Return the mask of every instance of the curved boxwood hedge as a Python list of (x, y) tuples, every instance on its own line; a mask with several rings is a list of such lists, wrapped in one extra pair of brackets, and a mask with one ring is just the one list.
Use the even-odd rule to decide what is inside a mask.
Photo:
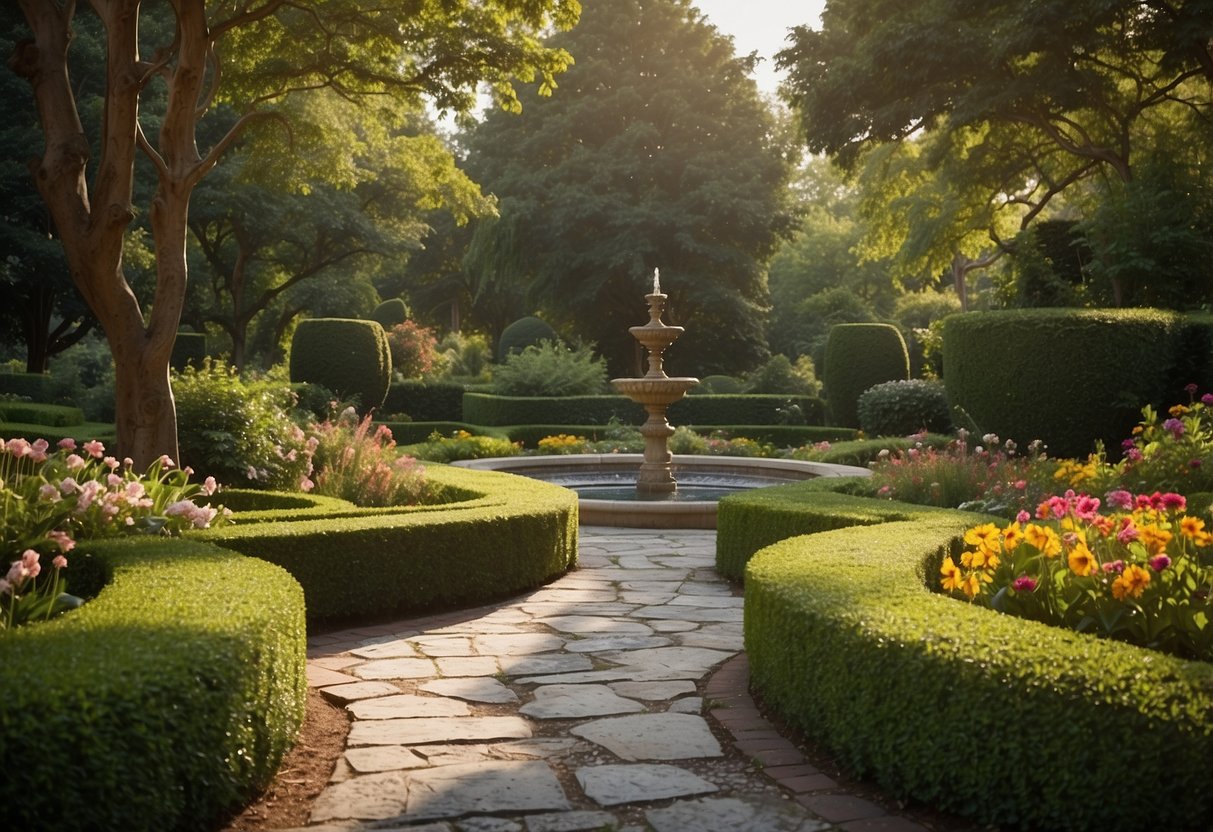
[(843, 764), (898, 797), (910, 798), (987, 823), (1029, 829), (1083, 830), (1207, 829), (1213, 816), (1213, 793), (1207, 787), (1207, 765), (1213, 757), (1213, 666), (1000, 614), (929, 591), (944, 552), (975, 516), (947, 512), (910, 521), (844, 529), (789, 539), (758, 552), (746, 571), (745, 638), (753, 681), (765, 699), (787, 721), (828, 746)]
[(253, 557), (261, 558), (284, 567), (304, 588), (308, 620), (339, 620), (479, 603), (539, 585), (575, 565), (577, 554), (577, 499), (574, 492), (539, 481), (506, 474), (426, 464), (426, 471), (438, 502), (427, 505), (373, 509), (312, 508), (273, 510), (237, 515), (237, 524), (201, 532), (198, 536)]
[(196, 541), (137, 538), (88, 546), (111, 574), (107, 586), (83, 608), (50, 622), (2, 634), (0, 649), (0, 829), (121, 830), (214, 829), (223, 812), (239, 806), (269, 782), (302, 723), (305, 700), (305, 644), (303, 596), (297, 583), (280, 568)]
[(1207, 329), (1179, 314), (1150, 309), (1112, 310), (1042, 309), (985, 312), (948, 316), (943, 326), (943, 356), (948, 397), (953, 405), (962, 407), (983, 432), (992, 432), (1025, 445), (1036, 438), (1046, 441), (1050, 455), (1086, 458), (1100, 439), (1114, 455), (1139, 418), (1142, 405), (1164, 406), (1187, 400), (1181, 389), (1189, 382), (1200, 382), (1200, 357), (1191, 347)]
[(56, 427), (42, 424), (0, 421), (0, 436), (6, 438), (21, 437), (32, 441), (39, 438), (45, 439), (52, 445), (62, 439), (70, 437), (81, 443), (95, 439), (100, 440), (109, 445), (116, 441), (116, 427), (111, 423), (84, 422), (76, 425)]
[(0, 401), (0, 422), (21, 423), (30, 423), (52, 427), (73, 427), (84, 424), (84, 415), (81, 409), (72, 406), (36, 403)]

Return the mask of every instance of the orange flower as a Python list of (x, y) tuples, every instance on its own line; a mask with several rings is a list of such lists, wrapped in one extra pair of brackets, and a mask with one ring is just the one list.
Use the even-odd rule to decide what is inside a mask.
[(1188, 516), (1184, 516), (1179, 520), (1181, 533), (1185, 537), (1195, 540), (1199, 538), (1204, 530), (1205, 526), (1205, 522), (1199, 518)]
[(1052, 528), (1035, 524), (1029, 524), (1024, 530), (1024, 541), (1038, 550), (1047, 557), (1054, 557), (1061, 553), (1061, 542), (1057, 534)]
[(955, 564), (951, 557), (946, 557), (941, 567), (940, 572), (942, 576), (941, 583), (942, 588), (946, 591), (952, 591), (960, 589), (963, 579), (961, 571)]
[(988, 523), (970, 529), (965, 532), (964, 539), (965, 543), (983, 550), (994, 552), (998, 550), (999, 540), (999, 529), (992, 523)]
[(1151, 554), (1159, 554), (1165, 551), (1166, 546), (1172, 538), (1171, 532), (1165, 530), (1156, 525), (1151, 524), (1139, 527), (1140, 540)]
[(1077, 575), (1085, 577), (1093, 573), (1098, 567), (1097, 559), (1084, 542), (1079, 541), (1068, 554), (1068, 563), (1071, 570)]
[(1113, 596), (1118, 600), (1123, 600), (1127, 597), (1138, 598), (1150, 582), (1149, 572), (1137, 565), (1128, 565), (1120, 576), (1116, 578), (1112, 585)]
[(1002, 530), (1002, 544), (1004, 549), (1009, 552), (1014, 550), (1023, 540), (1024, 536), (1022, 531), (1018, 522), (1014, 522)]

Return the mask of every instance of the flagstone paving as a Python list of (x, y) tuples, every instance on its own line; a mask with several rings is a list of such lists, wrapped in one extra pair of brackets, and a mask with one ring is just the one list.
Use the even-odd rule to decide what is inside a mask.
[(760, 716), (747, 692), (742, 630), (742, 598), (714, 572), (714, 531), (581, 528), (579, 569), (545, 587), (495, 606), (315, 637), (310, 641), (308, 683), (348, 710), (352, 723), (346, 750), (327, 787), (314, 803), (307, 832), (396, 829), (417, 832), (571, 832), (607, 829), (631, 832), (808, 832), (833, 829), (854, 832), (916, 832), (927, 828), (850, 793), (810, 764)]

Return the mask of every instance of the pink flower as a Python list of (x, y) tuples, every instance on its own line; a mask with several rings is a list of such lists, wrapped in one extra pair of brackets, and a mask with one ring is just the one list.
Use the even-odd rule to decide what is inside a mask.
[(67, 568), (68, 562), (66, 558), (62, 555), (57, 555), (52, 561), (52, 565), (57, 569), (62, 569)]
[(1169, 492), (1161, 495), (1161, 502), (1163, 507), (1168, 510), (1181, 512), (1186, 510), (1186, 497), (1180, 494)]
[(46, 483), (39, 487), (38, 495), (40, 499), (49, 502), (53, 502), (59, 500), (59, 490), (52, 484)]
[(1172, 434), (1173, 438), (1178, 439), (1184, 435), (1185, 429), (1183, 422), (1175, 418), (1164, 420), (1162, 428)]
[(1201, 402), (1207, 406), (1213, 406), (1213, 393), (1205, 393), (1201, 398)]
[(1172, 562), (1171, 558), (1165, 554), (1159, 554), (1149, 560), (1149, 564), (1152, 569), (1157, 572), (1160, 572), (1170, 566)]
[(103, 458), (103, 462), (111, 471), (119, 467), (119, 463), (117, 459), (111, 456), (107, 456)]
[(1033, 592), (1037, 585), (1037, 581), (1033, 578), (1025, 574), (1018, 577), (1012, 582), (1012, 588), (1019, 592)]
[(246, 472), (246, 477), (250, 480), (257, 480), (257, 472), (254, 466), (248, 465)]
[(59, 530), (52, 530), (47, 535), (48, 539), (57, 546), (60, 551), (64, 553), (71, 551), (76, 546), (75, 542), (66, 532)]
[(1135, 447), (1128, 450), (1125, 455), (1126, 460), (1132, 463), (1140, 462), (1144, 457), (1144, 456), (1140, 449)]
[(21, 586), (20, 585), (28, 576), (21, 560), (12, 562), (9, 570), (4, 579), (14, 588)]
[(310, 479), (304, 476), (300, 483), (300, 490), (306, 493), (311, 491), (315, 486), (314, 482)]
[(57, 447), (64, 450), (73, 451), (76, 449), (76, 441), (72, 438), (68, 437), (62, 439), (57, 442)]
[(1198, 385), (1195, 383), (1190, 383), (1184, 386), (1184, 390), (1190, 395), (1194, 395), (1198, 389)]
[(1104, 573), (1114, 573), (1119, 574), (1123, 572), (1125, 564), (1123, 560), (1117, 560), (1102, 564), (1101, 568)]
[(175, 462), (167, 455), (161, 455), (157, 461), (160, 466), (165, 469), (170, 469), (175, 467)]
[(32, 453), (32, 447), (28, 441), (22, 438), (12, 438), (6, 443), (5, 447), (9, 454), (17, 458), (22, 458)]
[(1075, 516), (1080, 519), (1089, 522), (1093, 520), (1097, 514), (1100, 506), (1100, 500), (1086, 495), (1082, 495), (1077, 499), (1074, 509)]
[(1121, 544), (1126, 545), (1138, 539), (1139, 535), (1132, 518), (1126, 517), (1122, 519), (1122, 526), (1120, 530), (1117, 534), (1117, 539)]
[(1115, 490), (1106, 494), (1107, 503), (1112, 508), (1120, 510), (1130, 510), (1133, 506), (1133, 497), (1131, 493), (1125, 490)]
[(45, 439), (39, 438), (32, 443), (31, 448), (31, 457), (32, 461), (39, 464), (46, 461), (48, 454), (49, 444)]
[(83, 448), (89, 455), (95, 459), (101, 459), (104, 455), (105, 449), (103, 443), (97, 440), (94, 440), (84, 443)]
[(1028, 523), (1032, 519), (1030, 514), (1025, 510), (1020, 510), (1016, 516), (1016, 522), (1022, 524)]
[(41, 566), (39, 562), (40, 554), (35, 550), (31, 549), (27, 549), (23, 554), (20, 562), (25, 574), (31, 578), (35, 578), (40, 574)]
[(218, 488), (217, 482), (213, 476), (208, 476), (204, 481), (202, 488), (203, 493), (209, 496), (214, 494)]
[(59, 489), (62, 494), (66, 495), (78, 491), (80, 488), (79, 484), (71, 477), (66, 477), (60, 482)]
[(1013, 483), (1013, 487), (1017, 490), (1022, 491), (1026, 489), (1027, 485), (1025, 480), (1020, 479)]
[(65, 459), (65, 464), (68, 470), (73, 471), (77, 471), (83, 468), (87, 463), (83, 458), (75, 454), (71, 454)]

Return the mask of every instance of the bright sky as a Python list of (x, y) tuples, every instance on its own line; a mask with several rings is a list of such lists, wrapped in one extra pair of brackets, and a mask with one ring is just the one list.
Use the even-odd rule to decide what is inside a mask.
[(693, 0), (694, 4), (722, 33), (733, 36), (736, 54), (743, 55), (755, 51), (765, 59), (757, 65), (755, 77), (761, 92), (774, 94), (780, 75), (775, 71), (773, 55), (786, 46), (785, 39), (789, 28), (806, 23), (818, 27), (825, 0)]

